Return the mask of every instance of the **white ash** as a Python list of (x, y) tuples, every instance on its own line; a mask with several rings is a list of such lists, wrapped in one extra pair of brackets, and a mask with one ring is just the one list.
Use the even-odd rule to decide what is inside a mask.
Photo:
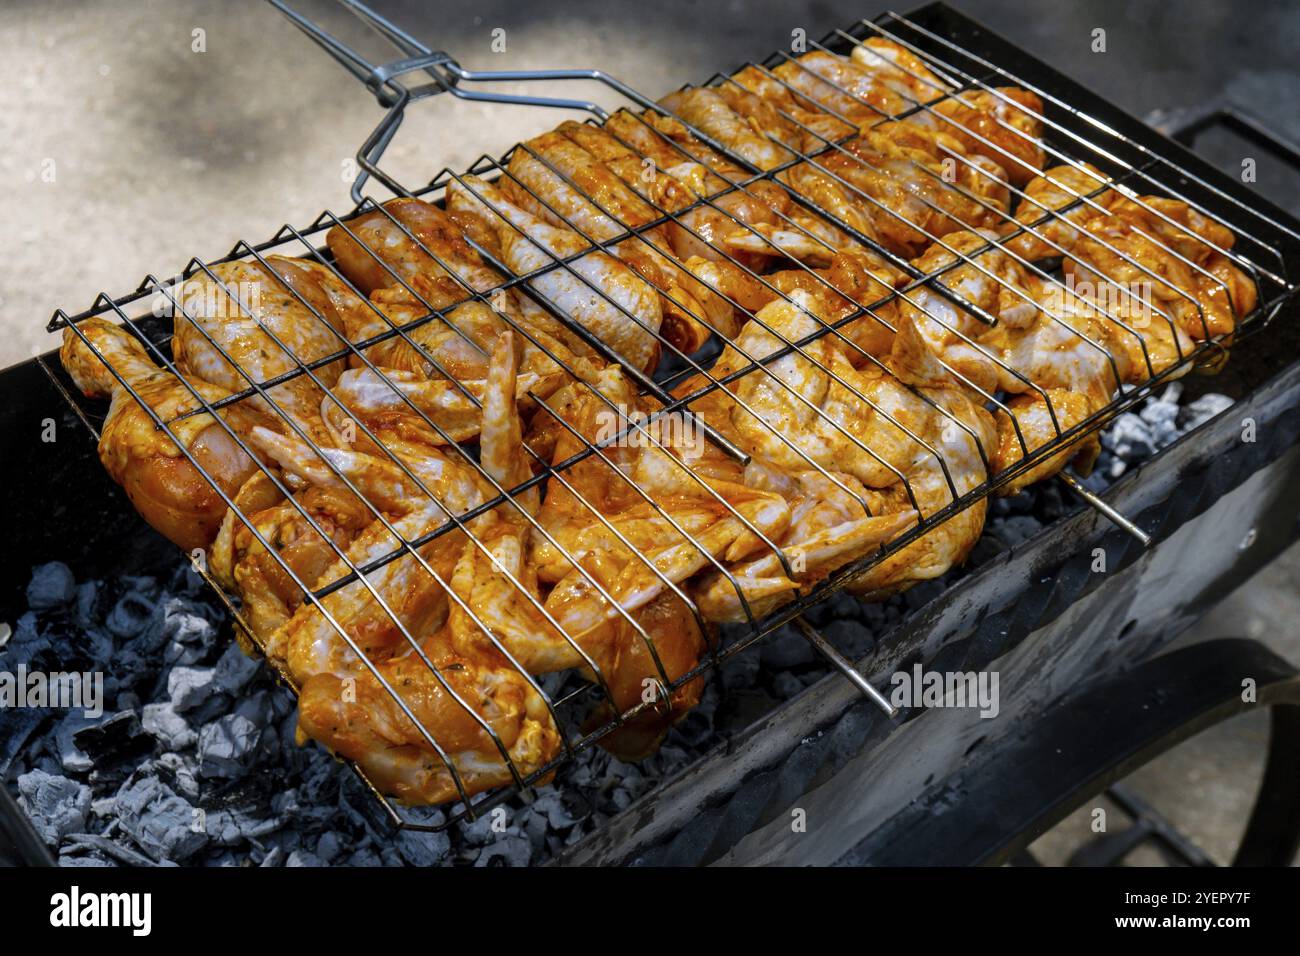
[[(593, 830), (724, 738), (823, 677), (829, 669), (798, 632), (786, 627), (730, 659), (707, 677), (701, 704), (673, 729), (659, 752), (639, 765), (624, 764), (593, 746), (560, 767), (554, 785), (507, 801), (498, 812), (436, 832), (390, 829), (384, 812), (359, 780), (316, 745), (296, 746), (294, 701), (265, 668), (230, 641), (223, 610), (199, 578), (184, 566), (166, 583), (145, 576), (77, 583), (67, 566), (55, 562), (35, 569), (27, 591), (29, 609), (0, 650), (0, 669), (99, 670), (105, 674), (104, 715), (96, 719), (54, 710), (0, 710), (0, 775), (64, 866), (168, 865), (256, 866), (433, 865), (515, 866), (544, 861)], [(1055, 482), (1044, 482), (1014, 497), (993, 499), (984, 534), (966, 567), (880, 603), (864, 603), (846, 594), (832, 595), (804, 615), (842, 652), (854, 660), (868, 654), (877, 640), (965, 573), (1079, 507)], [(1222, 395), (1207, 395), (1181, 407), (1177, 382), (1116, 421), (1102, 437), (1103, 450), (1088, 487), (1102, 491), (1129, 469), (1232, 403)], [(541, 684), (557, 700), (582, 685), (575, 675), (548, 675)], [(402, 810), (410, 821), (439, 826), (446, 820), (444, 809)], [(575, 723), (595, 698), (591, 691), (561, 713)], [(724, 644), (744, 631), (724, 629)]]

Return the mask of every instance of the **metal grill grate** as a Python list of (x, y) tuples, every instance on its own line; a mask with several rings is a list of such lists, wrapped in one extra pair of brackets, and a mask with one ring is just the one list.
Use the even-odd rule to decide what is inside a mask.
[[(739, 147), (719, 128), (696, 122), (595, 71), (471, 73), (359, 5), (349, 4), (404, 51), (407, 59), (376, 67), (281, 4), (279, 6), (377, 93), (389, 110), (359, 157), (365, 171), (353, 191), (359, 206), (344, 217), (327, 212), (302, 229), (286, 225), (269, 242), (238, 245), (213, 263), (192, 259), (182, 275), (166, 283), (151, 274), (132, 295), (98, 300), (77, 316), (58, 310), (51, 331), (65, 327), (104, 362), (120, 388), (175, 443), (446, 765), (459, 803), (447, 822), (474, 816), (516, 790), (544, 780), (567, 757), (649, 711), (667, 710), (671, 695), (779, 626), (794, 620), (820, 651), (887, 710), (890, 706), (798, 615), (829, 592), (857, 580), (1000, 488), (1074, 448), (1115, 415), (1192, 365), (1222, 362), (1232, 336), (1266, 322), (1293, 291), (1283, 251), (1300, 235), (1207, 177), (1140, 143), (998, 61), (993, 62), (921, 22), (925, 19), (885, 15), (809, 43), (807, 53), (845, 56), (886, 39), (916, 57), (905, 88), (934, 90), (892, 112), (810, 71), (799, 54), (778, 54), (715, 76), (705, 86), (723, 96), (743, 91), (742, 75), (773, 89), (775, 127), (764, 128), (759, 150)], [(620, 472), (627, 494), (703, 556), (696, 570), (713, 569), (732, 589), (745, 622), (744, 634), (722, 647), (683, 577), (659, 568), (573, 479), (582, 465), (616, 470), (616, 451), (629, 443), (664, 452), (656, 426), (676, 414), (738, 468), (752, 462), (745, 450), (700, 412), (724, 395), (770, 432), (770, 441), (871, 513), (877, 499), (769, 422), (727, 387), (756, 379), (893, 476), (893, 484), (915, 515), (910, 527), (808, 581), (774, 610), (753, 610), (750, 594), (718, 551), (654, 495)], [(450, 385), (457, 402), (481, 410), (485, 399), (419, 343), (418, 333), (431, 323), (442, 323), (485, 359), (488, 353), (450, 314), (463, 303), (480, 303), (525, 344), (580, 382), (595, 378), (526, 315), (549, 316), (586, 352), (591, 367), (616, 366), (652, 407), (644, 418), (629, 418), (616, 397), (589, 386), (586, 393), (620, 422), (603, 440), (584, 435), (566, 417), (553, 395), (528, 392), (536, 420), (548, 416), (566, 444), (579, 449), (560, 460), (525, 444), (534, 475), (523, 481), (507, 481), (397, 385), (370, 356), (376, 346), (405, 343)], [(1139, 197), (1158, 193), (1229, 229), (1237, 243), (1222, 246), (1200, 237), (1211, 253), (1243, 270), (1258, 291), (1258, 305), (1226, 332), (1214, 332), (1205, 304), (1102, 235), (1096, 242), (1123, 267), (1175, 295), (1146, 303), (1152, 321), (1168, 326), (1177, 357), (1156, 362), (1130, 316), (1117, 306), (1099, 308), (1103, 321), (1135, 339), (1146, 371), (1125, 377), (1112, 350), (1064, 320), (994, 263), (1009, 261), (1062, 302), (1083, 298), (1063, 280), (1055, 261), (1073, 251), (1052, 227), (1071, 228), (1067, 215), (1088, 208), (1104, 216), (1114, 191), (1174, 231), (1185, 228), (1160, 204)], [(643, 202), (638, 222), (593, 196), (572, 173), (526, 142), (497, 159), (484, 156), (465, 173), (443, 170), (429, 186), (411, 192), (383, 172), (378, 161), (411, 101), (446, 91), (460, 97), (582, 108), (593, 114), (587, 130), (607, 130), (638, 168), (650, 171), (639, 185), (631, 175), (619, 176)], [(285, 474), (262, 466), (266, 479), (346, 569), (324, 584), (302, 579), (174, 430), (195, 416), (255, 403), (278, 420), (282, 437), (298, 441), (328, 473), (327, 480), (351, 491), (392, 543), (362, 560), (334, 542), (329, 531), (295, 495), (301, 486)], [(778, 240), (823, 252), (782, 259), (782, 282), (847, 302), (834, 319), (799, 312), (814, 327), (789, 335), (718, 286), (711, 290), (755, 328), (763, 330), (770, 345), (758, 354), (700, 311), (681, 293), (700, 278), (676, 259), (679, 283), (657, 295), (672, 310), (733, 350), (733, 366), (715, 365), (716, 348), (647, 322), (608, 288), (590, 279), (592, 255), (626, 246), (645, 256), (661, 255), (664, 227), (695, 238), (722, 254), (714, 262), (774, 300), (789, 299), (762, 258), (708, 243), (700, 213), (735, 225), (736, 246), (771, 250)], [(1038, 395), (1050, 420), (1052, 438), (1037, 444), (1023, 432), (1010, 392), (977, 380), (943, 355), (933, 356), (945, 371), (989, 410), (1001, 412), (1018, 446), (1011, 462), (998, 468), (996, 450), (929, 388), (906, 384), (906, 392), (976, 448), (983, 471), (975, 481), (953, 457), (946, 442), (922, 435), (907, 418), (864, 392), (860, 380), (827, 365), (818, 343), (830, 342), (874, 376), (892, 376), (890, 365), (853, 337), (856, 323), (877, 322), (897, 334), (900, 308), (924, 315), (1020, 385), (1014, 395)], [(467, 507), (458, 507), (433, 489), (420, 464), (333, 398), (393, 476), (439, 507), (437, 519), (403, 523), (374, 500), (283, 400), (285, 385), (306, 380), (330, 396), (329, 369), (344, 360), (389, 386), (449, 463), (473, 475), (491, 491)], [(542, 211), (587, 243), (569, 255), (551, 250), (490, 203), (496, 234), (532, 244), (544, 260), (535, 269), (514, 273), (489, 243), (470, 235), (463, 238), (498, 278), (489, 284), (460, 280), (458, 302), (440, 302), (363, 241), (361, 223), (381, 223), (453, 278), (461, 272), (388, 206), (360, 193), (368, 176), (400, 195), (446, 204), (449, 195), (481, 199), (481, 180)], [(537, 695), (560, 733), (560, 746), (536, 766), (520, 767), (496, 728), (463, 696), (405, 623), (375, 576), (396, 562), (413, 562)], [(599, 663), (535, 588), (531, 588), (495, 559), (474, 521), (489, 515), (511, 514), (524, 530), (562, 554), (589, 590), (643, 642), (657, 675), (656, 693), (630, 709), (617, 704)], [(577, 693), (552, 700), (479, 608), (463, 595), (425, 549), (450, 535), (460, 535), (588, 668), (598, 692), (616, 716), (596, 727), (574, 732), (565, 714)], [(214, 269), (240, 259), (256, 265), (338, 342), (325, 355), (301, 356), (259, 317), (257, 325), (292, 361), (293, 368), (260, 381), (233, 358), (174, 289), (179, 281), (205, 278), (246, 312), (255, 313)], [(1106, 361), (1109, 399), (1068, 420), (1032, 372), (990, 352), (950, 317), (965, 315), (996, 329), (1004, 320), (970, 298), (967, 284), (944, 281), (959, 269), (994, 282), (1013, 303), (1026, 302)], [(480, 793), (325, 599), (356, 583), (394, 625), (439, 686), (492, 742), (510, 781)], [(645, 567), (655, 586), (680, 599), (708, 638), (703, 654), (674, 676), (630, 602), (615, 597), (538, 517), (529, 496), (562, 488)], [(922, 210), (916, 218), (862, 187), (845, 163), (866, 167), (853, 142), (864, 132), (912, 122), (974, 137), (973, 149), (936, 169), (912, 156), (889, 168), (934, 184), (907, 207)], [(812, 368), (921, 448), (938, 465), (943, 504), (927, 507), (914, 479), (880, 450), (801, 393), (783, 369)], [(184, 383), (189, 408), (172, 415), (160, 414), (106, 358), (82, 326), (95, 315), (122, 321), (146, 346), (151, 358)], [(178, 372), (167, 333), (139, 314), (141, 304), (162, 295), (245, 383), (219, 399), (209, 398)], [(352, 342), (329, 319), (320, 305), (284, 279), (268, 257), (296, 254), (371, 308), (380, 330)], [(646, 111), (621, 110), (616, 124), (602, 108), (574, 101), (497, 95), (466, 89), (467, 82), (542, 79), (598, 79)], [(663, 357), (655, 371), (629, 358), (577, 321), (549, 289), (558, 282), (587, 290), (592, 303), (640, 329)], [(723, 491), (718, 483), (680, 463), (675, 468), (693, 495), (773, 554), (784, 576), (800, 582), (798, 548), (781, 544)], [(319, 238), (347, 238), (419, 309), (416, 319), (394, 323)], [(834, 260), (826, 226), (898, 276), (868, 301), (811, 263)], [(1065, 166), (1086, 183), (1068, 202), (1020, 217), (1013, 209), (1029, 200), (1026, 181), (1041, 171), (1022, 158), (1026, 149), (1046, 156), (1046, 168)], [(703, 183), (715, 183), (679, 204), (652, 195), (649, 186), (665, 174), (663, 158), (647, 157), (638, 143), (701, 168)], [(989, 226), (971, 247), (956, 245), (919, 219), (942, 223), (952, 213), (933, 197), (959, 192)], [(863, 225), (891, 220), (919, 235), (939, 263), (928, 267)], [(731, 200), (777, 189), (787, 202), (764, 230), (735, 213)], [(811, 171), (846, 195), (863, 219), (848, 219), (797, 185), (800, 171)], [(1208, 283), (1224, 288), (1223, 278), (1160, 235), (1138, 234)], [(995, 103), (993, 128), (968, 131), (947, 109), (978, 108), (975, 95)], [(1201, 333), (1186, 348), (1176, 331), (1179, 299), (1196, 313)], [(1069, 486), (1135, 534), (1143, 535), (1063, 471)], [(212, 418), (255, 461), (260, 449), (219, 415)], [(518, 172), (530, 162), (555, 190), (544, 196)], [(1006, 113), (1026, 115), (1045, 130), (1041, 137), (1019, 129)], [(1041, 111), (1013, 98), (999, 85), (1014, 86), (1037, 96)], [(434, 83), (409, 89), (397, 78), (420, 70)], [(1049, 255), (1026, 255), (1018, 239), (1046, 244)], [(838, 106), (816, 103), (797, 71)], [(391, 800), (383, 798), (395, 821), (418, 829)], [(1007, 182), (977, 157), (1006, 161)], [(577, 204), (557, 205), (556, 195), (576, 196)]]

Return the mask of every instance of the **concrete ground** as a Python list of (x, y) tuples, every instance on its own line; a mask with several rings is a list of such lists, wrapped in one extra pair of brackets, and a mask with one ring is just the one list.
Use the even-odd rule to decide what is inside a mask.
[[(219, 258), (240, 239), (265, 240), (286, 222), (305, 226), (324, 208), (347, 211), (352, 154), (381, 115), (371, 95), (269, 6), (255, 1), (137, 0), (133, 3), (7, 1), (0, 10), (0, 180), (8, 211), (0, 239), (0, 368), (53, 346), (43, 327), (55, 307), (78, 312), (102, 292), (129, 292), (150, 272), (164, 278), (180, 271), (191, 257)], [(1238, 3), (1093, 2), (1045, 6), (1028, 13), (1024, 0), (973, 0), (954, 4), (1136, 114), (1187, 106), (1227, 91), (1300, 139), (1300, 83), (1294, 65), (1300, 11), (1286, 2), (1252, 3), (1247, 17)], [(877, 8), (822, 0), (695, 3), (562, 2), (527, 8), (500, 0), (461, 4), (374, 0), (380, 11), (474, 69), (601, 66), (653, 96), (787, 44), (795, 27), (814, 37)], [(1246, 716), (1184, 745), (1136, 775), (1133, 786), (1196, 838), (1215, 859), (1229, 860), (1254, 788), (1266, 729), (1260, 718)], [(558, 122), (555, 111), (465, 104), (443, 97), (414, 106), (385, 166), (411, 186), (428, 180), (446, 165), (457, 169)], [(1198, 626), (1203, 632), (1266, 635), (1281, 652), (1300, 661), (1300, 546), (1229, 598)], [(377, 59), (393, 55), (334, 4), (301, 0), (299, 7)], [(1062, 862), (1088, 829), (1082, 816), (1041, 839), (1034, 850), (1048, 862)], [(1260, 185), (1293, 210), (1298, 204), (1266, 157), (1260, 157)], [(618, 101), (593, 84), (574, 84), (554, 94)], [(1240, 148), (1218, 144), (1224, 166), (1239, 169)], [(1106, 53), (1091, 49), (1097, 28), (1106, 30)], [(1144, 850), (1132, 862), (1155, 860)]]

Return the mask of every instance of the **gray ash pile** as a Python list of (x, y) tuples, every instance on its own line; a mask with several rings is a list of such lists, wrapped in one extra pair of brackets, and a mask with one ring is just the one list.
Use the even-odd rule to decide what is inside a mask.
[[(64, 866), (152, 865), (522, 865), (544, 861), (592, 830), (741, 727), (823, 677), (828, 670), (802, 637), (788, 627), (728, 661), (708, 679), (701, 703), (671, 733), (657, 755), (637, 765), (623, 763), (592, 746), (558, 771), (554, 786), (512, 800), (499, 812), (437, 832), (394, 829), (370, 791), (317, 744), (296, 745), (294, 700), (265, 667), (244, 655), (231, 639), (223, 607), (187, 566), (165, 581), (144, 577), (78, 582), (66, 566), (56, 563), (37, 567), (27, 591), (29, 609), (0, 646), (0, 673), (101, 673), (102, 713), (37, 706), (0, 708), (0, 775)], [(880, 603), (864, 603), (841, 593), (811, 609), (806, 616), (847, 656), (861, 658), (910, 612), (942, 593), (956, 578), (1080, 506), (1051, 482), (993, 502), (983, 538), (965, 568)], [(1207, 395), (1181, 407), (1176, 384), (1117, 419), (1103, 437), (1103, 450), (1088, 487), (1101, 491), (1131, 468), (1232, 403), (1223, 396)], [(542, 684), (557, 699), (580, 685), (575, 675), (550, 675)], [(442, 824), (443, 810), (403, 810), (414, 823)]]

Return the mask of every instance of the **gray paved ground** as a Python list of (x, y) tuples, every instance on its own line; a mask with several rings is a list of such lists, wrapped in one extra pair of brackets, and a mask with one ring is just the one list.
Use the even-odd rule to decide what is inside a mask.
[[(309, 223), (322, 208), (346, 209), (345, 165), (380, 114), (367, 93), (270, 8), (254, 0), (217, 3), (196, 0), (68, 3), (7, 0), (0, 12), (0, 189), (7, 200), (0, 240), (0, 367), (52, 346), (42, 329), (53, 308), (83, 309), (99, 291), (131, 290), (148, 271), (170, 276), (192, 256), (220, 257), (240, 238), (267, 238), (284, 222)], [(1300, 85), (1294, 66), (1300, 11), (1288, 3), (1083, 3), (1042, 6), (986, 0), (956, 4), (1137, 114), (1188, 105), (1227, 89), (1300, 138)], [(653, 95), (787, 43), (794, 26), (816, 36), (876, 7), (836, 2), (622, 3), (613, 1), (540, 4), (530, 11), (512, 3), (375, 2), (382, 11), (475, 68), (601, 65)], [(1139, 774), (1134, 783), (1149, 800), (1193, 831), (1216, 859), (1229, 858), (1258, 773), (1264, 727), (1253, 717), (1238, 720), (1178, 749)], [(416, 109), (392, 150), (391, 169), (408, 183), (426, 181), (445, 165), (460, 167), (557, 122), (553, 113), (440, 101)], [(1264, 636), (1285, 654), (1300, 661), (1300, 548), (1295, 548), (1200, 623), (1201, 630)], [(1034, 847), (1048, 861), (1064, 860), (1087, 820), (1069, 821)], [(302, 7), (380, 55), (347, 14), (304, 0)], [(1107, 30), (1106, 54), (1091, 52), (1092, 29)], [(492, 29), (505, 28), (506, 53), (491, 53)], [(194, 52), (195, 30), (202, 30), (205, 52)], [(600, 91), (585, 85), (569, 94), (593, 97)]]

